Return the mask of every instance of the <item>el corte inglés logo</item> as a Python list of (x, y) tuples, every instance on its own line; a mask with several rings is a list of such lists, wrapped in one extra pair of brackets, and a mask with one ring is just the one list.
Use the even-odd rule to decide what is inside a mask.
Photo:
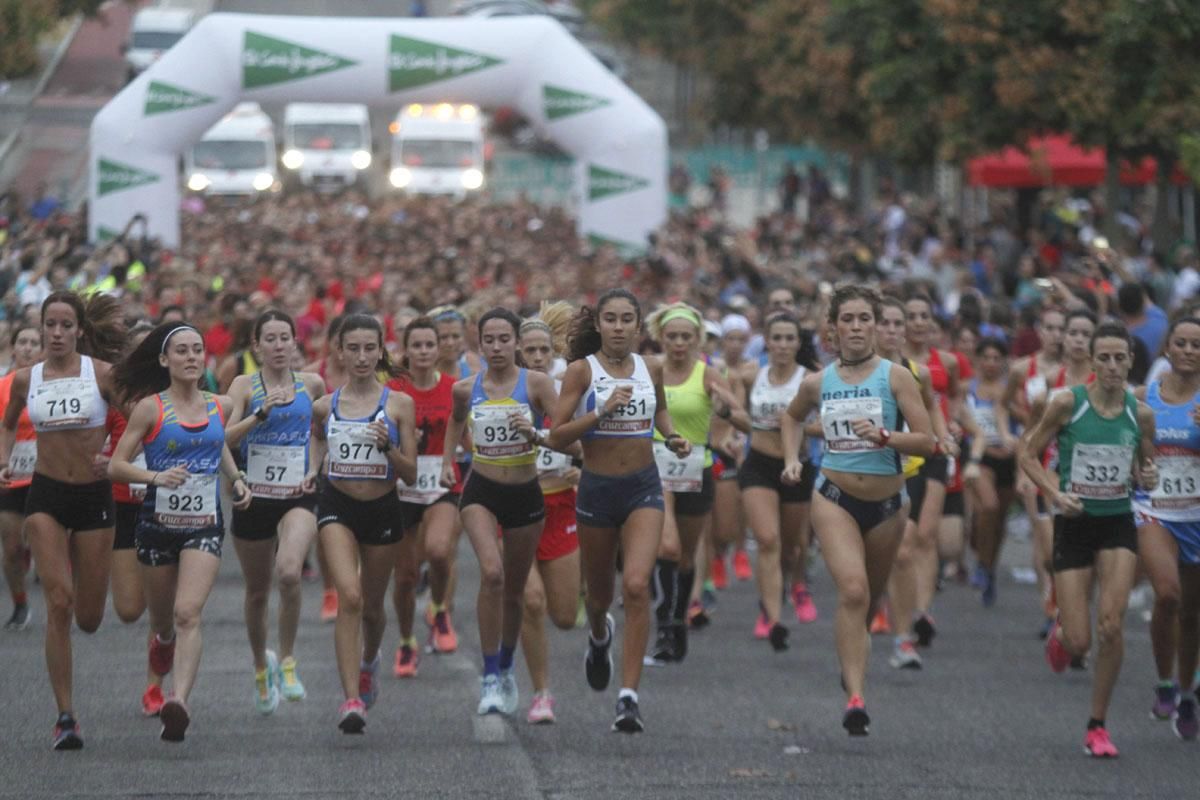
[(388, 62), (389, 80), (389, 90), (394, 92), (460, 76), (501, 64), (503, 60), (484, 54), (393, 34), (390, 38)]
[(639, 190), (648, 186), (650, 182), (643, 178), (607, 169), (590, 164), (588, 176), (588, 198), (593, 201), (615, 195)]
[(156, 81), (151, 81), (146, 92), (144, 115), (149, 116), (155, 114), (189, 109), (215, 102), (214, 97), (162, 82)]
[(605, 98), (558, 87), (547, 84), (543, 86), (543, 95), (545, 116), (550, 120), (555, 120), (611, 105), (611, 101)]
[(246, 30), (242, 57), (243, 77), (243, 87), (249, 89), (311, 77), (355, 65), (359, 62), (341, 56)]
[(113, 192), (130, 189), (159, 181), (159, 176), (152, 172), (100, 157), (99, 162), (99, 174), (98, 195), (103, 196)]

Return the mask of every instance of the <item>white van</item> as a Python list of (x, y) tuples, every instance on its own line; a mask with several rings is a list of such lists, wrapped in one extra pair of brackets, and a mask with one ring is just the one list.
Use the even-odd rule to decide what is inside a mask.
[(188, 153), (185, 165), (187, 177), (186, 185), (191, 191), (213, 195), (246, 195), (281, 189), (276, 166), (277, 152), (273, 123), (256, 102), (243, 102), (206, 132)]
[(292, 103), (285, 108), (283, 133), (284, 151), (281, 159), (283, 166), (305, 186), (333, 189), (356, 184), (360, 176), (372, 163), (370, 121), (367, 106), (355, 104), (332, 104)]
[(403, 108), (389, 127), (392, 139), (390, 182), (393, 187), (414, 194), (451, 194), (459, 197), (484, 188), (485, 150), (483, 121), (477, 105), (441, 103), (433, 105), (411, 104)]
[(192, 9), (152, 7), (140, 10), (132, 18), (130, 41), (123, 49), (128, 69), (127, 76), (131, 80), (154, 63), (162, 54), (182, 38), (196, 23), (196, 14)]

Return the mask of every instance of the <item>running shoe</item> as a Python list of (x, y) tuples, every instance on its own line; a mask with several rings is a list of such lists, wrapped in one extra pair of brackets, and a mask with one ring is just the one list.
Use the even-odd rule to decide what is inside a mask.
[(996, 597), (996, 578), (993, 572), (984, 571), (983, 580), (980, 590), (981, 604), (986, 608), (990, 608), (995, 605)]
[(159, 716), (162, 723), (160, 738), (165, 741), (174, 742), (182, 742), (185, 738), (185, 734), (190, 722), (190, 716), (186, 706), (179, 698), (172, 697), (163, 704)]
[(745, 551), (736, 551), (733, 561), (734, 575), (738, 581), (749, 581), (753, 576), (749, 557)]
[(922, 669), (922, 660), (912, 641), (906, 639), (896, 643), (892, 655), (888, 661), (893, 668), (900, 669), (918, 670)]
[(803, 624), (815, 622), (818, 617), (818, 611), (812, 599), (811, 593), (807, 590), (806, 584), (798, 583), (792, 586), (792, 600), (797, 621)]
[(294, 657), (289, 656), (280, 663), (276, 676), (276, 683), (280, 690), (282, 697), (292, 702), (303, 700), (306, 696), (305, 688), (298, 678), (296, 672), (297, 663)]
[(338, 727), (345, 734), (362, 734), (366, 726), (366, 709), (362, 701), (358, 698), (351, 698), (342, 703), (339, 709), (339, 720)]
[(158, 716), (164, 703), (164, 698), (160, 685), (149, 684), (144, 692), (141, 701), (142, 712), (144, 716), (151, 717)]
[(1070, 659), (1069, 666), (1073, 671), (1086, 671), (1088, 667), (1088, 664), (1086, 655), (1080, 655), (1078, 656), (1074, 656)]
[(1162, 681), (1155, 688), (1155, 700), (1151, 712), (1152, 718), (1163, 721), (1172, 719), (1180, 696), (1179, 688), (1173, 681)]
[(760, 610), (760, 613), (756, 619), (753, 633), (755, 639), (764, 640), (768, 638), (771, 629), (771, 625), (764, 611)]
[(370, 709), (378, 699), (380, 687), (377, 675), (381, 661), (381, 657), (378, 653), (371, 663), (360, 662), (359, 691), (360, 697), (366, 709)]
[(394, 675), (398, 678), (411, 678), (417, 675), (419, 660), (419, 655), (416, 649), (406, 644), (403, 644), (397, 649), (394, 666)]
[(676, 660), (675, 639), (673, 632), (669, 626), (665, 626), (658, 628), (655, 642), (650, 652), (644, 657), (643, 662), (645, 666), (666, 666)]
[(688, 630), (686, 624), (677, 622), (672, 624), (671, 628), (674, 639), (674, 660), (678, 663), (684, 661), (687, 655), (688, 649)]
[(604, 691), (608, 686), (612, 677), (613, 665), (611, 650), (615, 623), (611, 614), (606, 614), (606, 621), (607, 641), (602, 644), (595, 642), (589, 633), (588, 640), (588, 646), (585, 656), (585, 676), (590, 687), (596, 691)]
[(1042, 640), (1045, 640), (1054, 626), (1056, 621), (1053, 617), (1047, 617), (1039, 631), (1038, 638)]
[(936, 635), (936, 629), (933, 618), (928, 614), (921, 614), (913, 624), (913, 633), (917, 636), (916, 643), (919, 647), (927, 648), (931, 646), (933, 640)]
[(716, 589), (723, 590), (727, 588), (729, 581), (724, 557), (714, 557), (711, 562), (710, 569), (710, 573), (712, 581)]
[(1182, 741), (1194, 741), (1200, 731), (1200, 723), (1197, 718), (1196, 707), (1196, 700), (1194, 695), (1185, 695), (1180, 699), (1173, 716), (1173, 729), (1175, 733)]
[(706, 627), (711, 623), (711, 619), (708, 614), (703, 604), (698, 600), (694, 600), (689, 604), (688, 613), (688, 624), (693, 628), (700, 629)]
[(549, 690), (543, 690), (535, 693), (531, 707), (527, 715), (527, 722), (534, 725), (547, 724), (552, 724), (556, 721), (554, 711), (555, 701)]
[(711, 580), (704, 582), (700, 595), (699, 601), (707, 612), (715, 609), (718, 603), (718, 598), (715, 585)]
[(973, 588), (981, 589), (985, 584), (985, 582), (987, 571), (982, 565), (977, 563), (970, 576), (969, 585)]
[(503, 713), (504, 698), (501, 686), (501, 681), (499, 675), (486, 675), (481, 678), (481, 692), (477, 712), (481, 716), (493, 713)]
[(1097, 727), (1087, 731), (1084, 748), (1086, 754), (1094, 758), (1117, 758), (1118, 750), (1113, 744), (1106, 729), (1102, 727)]
[(870, 634), (890, 634), (892, 631), (888, 608), (885, 604), (881, 604), (878, 608), (873, 618), (869, 627)]
[(61, 751), (82, 749), (83, 743), (78, 724), (70, 712), (63, 712), (58, 718), (54, 727), (52, 749)]
[(870, 719), (861, 696), (855, 695), (848, 701), (843, 718), (843, 726), (850, 736), (868, 736)]
[(616, 718), (612, 726), (612, 731), (630, 734), (644, 732), (644, 727), (637, 701), (631, 697), (625, 696), (618, 699), (616, 706)]
[(151, 634), (148, 655), (150, 669), (157, 675), (161, 677), (165, 676), (172, 671), (175, 648), (175, 637), (169, 643), (163, 643), (156, 634)]
[(457, 636), (448, 610), (444, 609), (435, 614), (430, 633), (430, 639), (435, 652), (446, 654), (453, 653), (457, 650), (458, 642)]
[(255, 677), (256, 692), (255, 697), (255, 708), (261, 715), (271, 715), (278, 707), (280, 699), (280, 694), (276, 679), (276, 672), (278, 668), (277, 658), (273, 651), (267, 650), (266, 655), (267, 664), (265, 669), (256, 672)]
[(31, 620), (31, 611), (28, 604), (20, 604), (15, 606), (11, 616), (4, 626), (4, 629), (10, 631), (21, 631), (28, 628)]
[(326, 589), (323, 593), (322, 603), (320, 613), (320, 620), (323, 622), (331, 622), (335, 621), (338, 614), (338, 597), (335, 589)]
[(770, 629), (768, 636), (769, 642), (773, 650), (777, 653), (786, 651), (789, 647), (788, 642), (789, 631), (782, 623), (776, 622)]
[(1062, 673), (1072, 661), (1072, 657), (1060, 640), (1059, 635), (1061, 628), (1058, 622), (1055, 622), (1046, 638), (1045, 653), (1045, 659), (1054, 673)]
[(513, 715), (519, 706), (519, 689), (514, 668), (510, 667), (506, 670), (501, 670), (499, 679), (501, 702), (500, 712), (506, 715)]

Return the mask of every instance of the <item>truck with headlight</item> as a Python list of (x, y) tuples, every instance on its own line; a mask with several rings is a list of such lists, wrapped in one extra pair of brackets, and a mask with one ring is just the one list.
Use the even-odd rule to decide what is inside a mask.
[(295, 183), (321, 191), (334, 191), (364, 182), (365, 172), (372, 164), (372, 142), (369, 111), (365, 105), (349, 104), (293, 103), (287, 106), (284, 114), (282, 163), (288, 183)]
[(185, 156), (186, 187), (193, 192), (209, 195), (250, 195), (279, 190), (281, 186), (277, 171), (278, 154), (273, 122), (256, 102), (242, 102), (210, 128)]
[(475, 105), (446, 103), (428, 104), (413, 103), (403, 107), (388, 127), (391, 138), (391, 159), (389, 181), (394, 189), (413, 194), (442, 194), (460, 197), (482, 190), (485, 184), (485, 147), (484, 124), (479, 108)]

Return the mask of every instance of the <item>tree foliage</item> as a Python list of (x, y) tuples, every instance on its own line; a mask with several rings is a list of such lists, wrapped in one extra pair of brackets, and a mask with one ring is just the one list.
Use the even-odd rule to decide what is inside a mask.
[(49, 31), (60, 19), (80, 13), (90, 16), (98, 12), (104, 0), (0, 0), (0, 77), (17, 77), (31, 72), (38, 64), (37, 44), (40, 38)]

